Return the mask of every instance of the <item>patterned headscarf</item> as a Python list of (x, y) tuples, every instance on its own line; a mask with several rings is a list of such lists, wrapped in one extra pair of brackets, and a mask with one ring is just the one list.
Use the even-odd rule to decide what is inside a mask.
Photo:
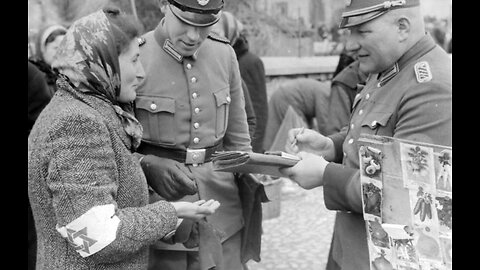
[(57, 53), (51, 67), (57, 68), (59, 72), (67, 77), (69, 82), (75, 86), (74, 91), (79, 91), (82, 93), (95, 96), (104, 100), (111, 104), (122, 121), (125, 132), (131, 137), (133, 150), (139, 146), (143, 131), (142, 127), (138, 120), (133, 116), (132, 104), (120, 104), (117, 100), (121, 86), (119, 60), (118, 60), (120, 52), (117, 52), (114, 36), (112, 34), (111, 25), (108, 19), (102, 10), (100, 10), (76, 21), (70, 26), (63, 40), (58, 49)]

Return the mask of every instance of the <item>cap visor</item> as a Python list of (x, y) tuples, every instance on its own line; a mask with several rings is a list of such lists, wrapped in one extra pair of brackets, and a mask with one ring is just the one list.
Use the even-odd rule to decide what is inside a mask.
[(357, 16), (343, 17), (341, 22), (339, 26), (340, 29), (347, 28), (363, 24), (376, 18), (386, 13), (387, 11), (388, 10), (384, 10), (382, 11), (372, 12), (370, 13)]
[(178, 8), (172, 5), (169, 5), (170, 8), (172, 12), (178, 19), (187, 24), (198, 27), (207, 27), (212, 25), (216, 23), (220, 18), (221, 12), (219, 12), (216, 14), (203, 14), (186, 11), (182, 11)]

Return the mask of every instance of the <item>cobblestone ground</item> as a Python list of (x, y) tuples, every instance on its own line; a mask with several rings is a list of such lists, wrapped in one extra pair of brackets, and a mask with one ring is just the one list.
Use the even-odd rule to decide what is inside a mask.
[(284, 179), (283, 182), (288, 184), (282, 190), (281, 195), (280, 216), (272, 219), (267, 219), (263, 221), (263, 229), (261, 259), (260, 264), (251, 260), (248, 264), (249, 270), (325, 270), (332, 235), (335, 212), (327, 210), (323, 201), (323, 188), (321, 187), (311, 190), (303, 190), (298, 185), (290, 184), (290, 180)]

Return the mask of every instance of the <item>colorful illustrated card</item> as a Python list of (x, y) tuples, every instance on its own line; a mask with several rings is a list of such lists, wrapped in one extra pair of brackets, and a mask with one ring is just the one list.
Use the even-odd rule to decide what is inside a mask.
[(433, 190), (426, 190), (421, 186), (418, 185), (416, 189), (410, 189), (409, 192), (410, 204), (413, 218), (412, 219), (415, 226), (422, 226), (439, 227), (438, 223), (437, 214), (435, 203), (435, 198), (433, 194)]
[(382, 198), (382, 182), (369, 178), (361, 176), (362, 197), (364, 220), (381, 220)]
[(366, 221), (367, 225), (367, 233), (370, 237), (370, 240), (373, 245), (379, 248), (390, 248), (390, 239), (388, 233), (385, 231), (380, 222), (376, 221)]
[(394, 254), (395, 262), (396, 266), (402, 266), (407, 267), (410, 269), (420, 269), (418, 256), (415, 248), (413, 244), (413, 239), (392, 239), (392, 249)]
[(391, 250), (390, 249), (382, 248), (371, 248), (373, 249), (369, 249), (370, 253), (370, 269), (394, 269), (395, 265), (393, 261), (393, 255)]
[(375, 179), (381, 181), (382, 164), (383, 154), (381, 150), (377, 148), (370, 146), (360, 146), (359, 151), (359, 156), (361, 175), (367, 177)]
[(452, 239), (447, 237), (444, 237), (440, 236), (440, 244), (443, 255), (444, 261), (447, 265), (447, 266), (452, 264)]
[(435, 197), (435, 201), (436, 211), (439, 223), (439, 230), (440, 236), (442, 236), (451, 237), (452, 233), (452, 200), (451, 196), (445, 195), (438, 195)]
[(400, 151), (402, 167), (403, 178), (405, 187), (413, 187), (414, 188), (419, 185), (429, 187), (434, 186), (435, 180), (434, 162), (433, 149), (429, 147), (404, 143), (400, 143)]
[(441, 251), (438, 230), (434, 227), (425, 226), (423, 227), (419, 227), (415, 228), (416, 232), (414, 236), (414, 240), (413, 242), (418, 255), (420, 261), (430, 261), (443, 262), (442, 255), (443, 255)]
[(435, 171), (435, 182), (436, 188), (438, 193), (447, 193), (447, 194), (452, 192), (452, 152), (446, 149), (434, 154), (435, 158), (434, 157)]

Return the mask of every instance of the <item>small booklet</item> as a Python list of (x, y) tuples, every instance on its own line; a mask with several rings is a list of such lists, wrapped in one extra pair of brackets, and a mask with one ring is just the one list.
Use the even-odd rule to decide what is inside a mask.
[(283, 175), (279, 172), (279, 168), (294, 166), (301, 159), (297, 156), (280, 151), (266, 152), (264, 154), (252, 152), (238, 151), (223, 151), (221, 152), (217, 152), (213, 155), (212, 164), (214, 170), (219, 171), (231, 172), (248, 173), (263, 174), (280, 177)]

